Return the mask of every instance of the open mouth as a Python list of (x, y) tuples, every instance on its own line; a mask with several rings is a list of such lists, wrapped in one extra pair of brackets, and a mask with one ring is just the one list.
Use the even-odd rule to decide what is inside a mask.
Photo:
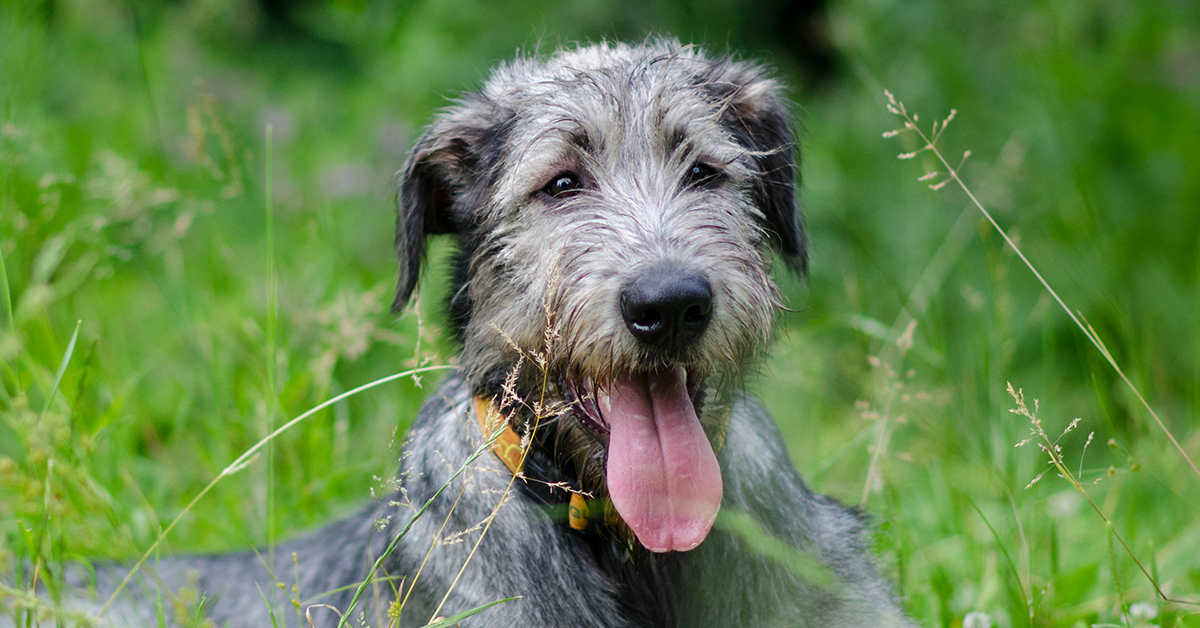
[[(609, 443), (610, 430), (598, 403), (597, 387), (592, 377), (575, 373), (568, 375), (561, 371), (558, 378), (558, 389), (568, 407), (577, 420), (589, 430), (606, 448)], [(705, 395), (705, 379), (692, 369), (685, 369), (687, 393), (692, 402), (697, 418), (702, 414)], [(604, 395), (603, 385), (600, 396)]]
[(589, 377), (560, 376), (559, 389), (579, 421), (607, 446), (606, 472), (609, 495), (616, 510), (644, 547), (654, 552), (685, 551), (695, 548), (707, 536), (720, 507), (723, 490), (720, 466), (699, 418), (703, 396), (703, 379), (680, 365), (641, 373), (623, 374), (599, 385)]

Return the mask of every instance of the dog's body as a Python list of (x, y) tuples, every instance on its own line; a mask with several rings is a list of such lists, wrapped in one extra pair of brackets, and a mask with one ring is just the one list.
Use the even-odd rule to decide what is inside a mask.
[[(401, 262), (396, 307), (403, 307), (414, 290), (428, 234), (455, 233), (461, 250), (449, 307), (463, 347), (456, 372), (427, 403), (410, 433), (401, 466), (402, 491), (392, 500), (276, 550), (275, 578), (253, 553), (163, 561), (158, 572), (164, 582), (203, 592), (216, 625), (255, 627), (271, 625), (262, 591), (277, 598), (276, 621), (293, 625), (297, 619), (275, 585), (293, 583), (296, 553), (300, 597), (336, 591), (317, 601), (347, 613), (358, 584), (421, 505), (447, 486), (390, 553), (351, 612), (352, 625), (390, 626), (397, 592), (405, 602), (397, 625), (414, 626), (517, 595), (460, 623), (473, 627), (552, 626), (909, 626), (869, 558), (859, 516), (804, 486), (770, 417), (741, 391), (744, 374), (766, 348), (780, 300), (769, 274), (772, 254), (802, 273), (808, 259), (794, 199), (794, 142), (780, 87), (758, 67), (664, 40), (636, 46), (598, 45), (560, 53), (544, 61), (522, 58), (497, 70), (486, 86), (440, 114), (415, 149), (403, 174), (397, 241)], [(486, 452), (451, 482), (451, 476), (493, 431), (509, 424), (519, 455), (512, 459)], [(143, 578), (123, 610), (146, 609), (152, 586)], [(338, 616), (329, 608), (313, 607), (313, 623), (332, 626)], [(149, 614), (109, 617), (140, 624)]]
[[(438, 616), (448, 617), (496, 600), (520, 596), (459, 623), (465, 628), (560, 627), (566, 628), (701, 627), (849, 627), (908, 626), (868, 556), (860, 517), (806, 487), (791, 463), (774, 422), (755, 401), (739, 397), (730, 416), (729, 437), (719, 457), (724, 477), (723, 510), (756, 520), (760, 530), (715, 528), (701, 545), (688, 552), (630, 555), (625, 545), (604, 536), (581, 533), (547, 516), (543, 506), (519, 490), (500, 508), (490, 529)], [(276, 548), (275, 575), (290, 588), (294, 582), (293, 551), (299, 561), (299, 593), (304, 597), (358, 583), (412, 511), (386, 506), (368, 508), (353, 517)], [(372, 585), (352, 613), (355, 625), (386, 626), (393, 585), (406, 592), (434, 539), (477, 526), (488, 517), (508, 483), (507, 471), (495, 458), (484, 458), (455, 505), (462, 484), (454, 482), (419, 520), (381, 570), (397, 581)], [(271, 625), (262, 591), (273, 603), (279, 625), (294, 626), (297, 616), (263, 566), (266, 557), (248, 552), (161, 562), (158, 575), (167, 583), (179, 583), (210, 596), (206, 605), (217, 626), (261, 628)], [(478, 445), (460, 435), (479, 430), (468, 409), (470, 394), (462, 379), (454, 376), (424, 408), (406, 445), (407, 499), (418, 506), (435, 493), (455, 469), (447, 461), (465, 461)], [(458, 542), (434, 547), (401, 616), (400, 627), (427, 624), (473, 547), (478, 530)], [(119, 605), (132, 615), (109, 618), (120, 625), (152, 625), (155, 586), (143, 578), (134, 597)], [(349, 608), (353, 587), (315, 601), (342, 610)], [(316, 626), (334, 626), (338, 616), (324, 607), (310, 612)], [(382, 532), (374, 524), (391, 514), (391, 524)]]

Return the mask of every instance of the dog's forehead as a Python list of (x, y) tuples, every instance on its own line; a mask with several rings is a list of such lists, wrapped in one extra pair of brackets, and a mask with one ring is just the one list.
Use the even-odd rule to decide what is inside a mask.
[(524, 56), (498, 66), (492, 73), (485, 89), (491, 96), (499, 96), (508, 91), (526, 84), (580, 80), (597, 80), (607, 76), (630, 85), (646, 84), (673, 76), (678, 77), (717, 67), (721, 62), (708, 59), (697, 48), (666, 43), (633, 46), (601, 44), (559, 51), (546, 59)]
[(725, 108), (743, 86), (733, 84), (726, 76), (738, 67), (727, 59), (707, 59), (691, 47), (619, 46), (598, 45), (561, 53), (544, 61), (520, 59), (496, 69), (483, 91), (487, 100), (509, 115), (505, 150), (510, 156), (499, 194), (503, 196), (524, 194), (529, 186), (540, 187), (544, 179), (578, 166), (578, 156), (583, 155), (615, 170), (651, 169), (668, 161), (683, 163), (704, 159), (737, 169), (736, 162), (745, 159), (746, 150), (723, 125)]
[(489, 100), (516, 115), (518, 122), (604, 124), (613, 131), (624, 124), (651, 122), (659, 126), (671, 127), (716, 114), (720, 104), (733, 90), (733, 85), (721, 79), (725, 69), (731, 67), (730, 62), (707, 60), (688, 48), (634, 47), (597, 45), (557, 54), (547, 60), (521, 59), (497, 68), (483, 90)]

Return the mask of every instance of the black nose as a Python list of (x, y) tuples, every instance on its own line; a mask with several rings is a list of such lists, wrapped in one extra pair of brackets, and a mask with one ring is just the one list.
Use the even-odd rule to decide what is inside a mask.
[(695, 341), (705, 330), (711, 318), (712, 308), (712, 290), (707, 280), (700, 274), (672, 266), (660, 266), (645, 271), (636, 277), (621, 293), (621, 309), (627, 327), (636, 338), (645, 344), (667, 349), (680, 349)]

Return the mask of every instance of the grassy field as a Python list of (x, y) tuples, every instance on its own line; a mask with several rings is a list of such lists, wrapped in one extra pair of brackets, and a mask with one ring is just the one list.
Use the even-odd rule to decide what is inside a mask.
[[(332, 396), (414, 365), (447, 364), (455, 349), (439, 332), (444, 243), (436, 243), (420, 309), (397, 319), (387, 309), (394, 281), (392, 175), (431, 112), (517, 50), (661, 31), (768, 61), (790, 82), (803, 128), (803, 198), (813, 249), (810, 279), (779, 276), (789, 304), (772, 357), (750, 384), (775, 412), (799, 468), (816, 487), (876, 515), (878, 555), (914, 615), (924, 626), (1200, 626), (1200, 476), (1187, 461), (1200, 458), (1200, 7), (1188, 1), (834, 2), (819, 20), (804, 22), (829, 68), (797, 55), (785, 2), (536, 2), (334, 0), (304, 3), (284, 20), (245, 1), (0, 1), (0, 467), (0, 571), (31, 557), (51, 566), (79, 557), (139, 557), (214, 477), (273, 428)], [(224, 478), (179, 521), (160, 551), (215, 551), (260, 547), (335, 518), (371, 496), (395, 467), (399, 441), (436, 376), (407, 379), (350, 398), (290, 429), (243, 469)], [(938, 144), (953, 164), (970, 149), (960, 177), (1129, 377), (1130, 388), (955, 183), (917, 179), (937, 166), (920, 141), (889, 111), (886, 87), (918, 115), (921, 130), (958, 110)], [(0, 572), (0, 612), (12, 613), (29, 599)], [(1007, 389), (1011, 381), (1048, 436), (1019, 448), (1035, 425)], [(1057, 468), (1039, 442), (1056, 442)]]

